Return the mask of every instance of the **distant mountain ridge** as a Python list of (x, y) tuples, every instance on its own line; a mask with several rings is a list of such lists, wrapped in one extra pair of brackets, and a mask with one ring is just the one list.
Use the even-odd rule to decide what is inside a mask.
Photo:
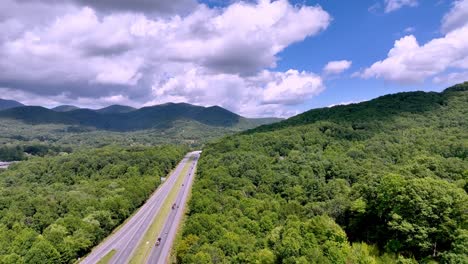
[(165, 103), (167, 104), (158, 105), (136, 109), (127, 106), (115, 105), (96, 110), (86, 109), (76, 109), (68, 111), (63, 111), (65, 107), (59, 111), (37, 106), (26, 106), (8, 109), (0, 111), (0, 118), (7, 118), (21, 121), (31, 124), (64, 124), (77, 126), (92, 127), (98, 129), (116, 131), (131, 131), (158, 128), (170, 128), (174, 122), (181, 120), (195, 121), (207, 125), (216, 127), (239, 128), (239, 130), (252, 128), (260, 125), (267, 124), (281, 120), (276, 118), (256, 119), (251, 119), (243, 117), (218, 106), (205, 107), (193, 105), (185, 103)]
[(53, 108), (50, 109), (58, 112), (66, 112), (76, 110), (81, 108), (71, 105), (61, 105)]
[(96, 110), (96, 112), (103, 113), (126, 113), (137, 110), (138, 109), (129, 106), (121, 105), (111, 105), (107, 107), (106, 107)]
[(21, 103), (13, 100), (8, 100), (0, 99), (0, 111), (3, 110), (18, 107), (25, 106)]

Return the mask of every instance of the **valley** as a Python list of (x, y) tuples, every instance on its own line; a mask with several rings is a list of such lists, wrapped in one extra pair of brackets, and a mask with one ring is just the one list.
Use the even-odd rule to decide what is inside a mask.
[[(468, 84), (464, 83), (449, 88), (440, 93), (411, 92), (387, 95), (362, 103), (311, 110), (283, 121), (257, 127), (236, 125), (228, 128), (212, 124), (227, 124), (232, 121), (195, 121), (173, 120), (168, 127), (126, 131), (110, 131), (47, 119), (31, 123), (31, 119), (42, 120), (41, 114), (27, 119), (6, 118), (1, 123), (3, 145), (0, 149), (3, 161), (22, 161), (1, 163), (0, 180), (0, 263), (70, 263), (78, 260), (82, 263), (236, 263), (360, 263), (361, 259), (373, 263), (414, 263), (429, 259), (443, 263), (456, 263), (465, 259), (463, 246), (468, 198), (467, 194)], [(29, 112), (21, 106), (0, 114)], [(184, 137), (183, 133), (192, 129), (200, 134)], [(199, 145), (203, 147), (203, 153), (195, 152), (186, 153)], [(278, 120), (265, 118), (266, 123)], [(108, 114), (96, 113), (103, 118)]]
[(309, 0), (1, 0), (0, 9), (0, 264), (468, 264), (468, 0), (377, 0), (343, 1)]

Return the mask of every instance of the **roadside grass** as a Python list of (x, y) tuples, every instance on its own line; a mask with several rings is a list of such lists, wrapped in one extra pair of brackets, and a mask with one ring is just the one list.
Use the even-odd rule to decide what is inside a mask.
[(99, 264), (108, 264), (109, 262), (116, 253), (116, 250), (114, 249), (112, 250), (100, 260), (96, 263)]
[[(176, 199), (179, 191), (184, 180), (184, 177), (179, 177), (171, 191), (170, 191), (161, 208), (159, 212), (155, 217), (151, 225), (140, 242), (132, 256), (129, 263), (132, 264), (140, 264), (145, 263), (151, 252), (151, 250), (155, 244), (158, 237), (164, 225), (165, 220), (169, 214), (172, 209), (172, 205)], [(181, 172), (182, 175), (188, 172), (191, 162), (188, 162), (184, 167)], [(189, 159), (192, 161), (192, 158)]]
[[(169, 263), (177, 263), (177, 246), (181, 243), (182, 239), (182, 232), (185, 226), (185, 225), (187, 218), (187, 213), (189, 210), (189, 203), (191, 199), (192, 195), (192, 188), (189, 188), (189, 193), (187, 197), (186, 204), (183, 209), (184, 211), (183, 218), (182, 218), (179, 226), (178, 226), (176, 235), (173, 246), (171, 250), (170, 259), (169, 258)], [(193, 181), (195, 181), (196, 173), (196, 169), (195, 167), (194, 173), (194, 177)]]

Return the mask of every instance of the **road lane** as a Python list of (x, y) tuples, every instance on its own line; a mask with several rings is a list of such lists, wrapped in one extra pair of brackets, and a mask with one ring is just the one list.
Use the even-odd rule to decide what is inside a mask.
[(83, 259), (80, 263), (85, 264), (95, 264), (114, 249), (116, 252), (109, 262), (112, 264), (119, 264), (128, 263), (129, 259), (158, 213), (164, 202), (167, 196), (174, 187), (175, 183), (179, 177), (185, 177), (188, 175), (181, 175), (186, 164), (191, 163), (191, 168), (195, 166), (197, 160), (193, 157), (198, 157), (198, 152), (192, 152), (187, 154), (184, 158), (166, 180), (153, 194), (148, 200), (122, 227), (94, 249), (87, 257)]
[(177, 230), (183, 217), (184, 213), (184, 208), (187, 201), (191, 186), (192, 185), (196, 168), (196, 163), (198, 159), (197, 155), (196, 161), (191, 167), (188, 174), (184, 180), (182, 188), (180, 189), (176, 199), (175, 207), (171, 211), (165, 222), (164, 226), (160, 234), (161, 241), (159, 245), (155, 245), (152, 250), (150, 255), (146, 262), (148, 264), (158, 264), (167, 263), (169, 259), (171, 251), (172, 246), (177, 233)]

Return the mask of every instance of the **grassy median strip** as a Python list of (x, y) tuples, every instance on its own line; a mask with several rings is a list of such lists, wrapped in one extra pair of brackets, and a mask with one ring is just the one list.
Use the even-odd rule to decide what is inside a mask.
[(112, 250), (100, 260), (97, 264), (108, 264), (112, 257), (116, 254), (116, 250), (112, 249), (114, 250)]
[[(145, 234), (142, 240), (134, 252), (130, 261), (131, 264), (140, 264), (145, 263), (150, 254), (152, 249), (156, 242), (157, 238), (162, 230), (166, 219), (172, 209), (172, 205), (175, 201), (179, 192), (184, 181), (184, 177), (179, 177), (175, 183), (173, 188), (169, 193), (162, 206), (162, 207), (149, 228)], [(188, 171), (191, 165), (192, 157), (183, 168), (180, 175), (185, 175)]]

